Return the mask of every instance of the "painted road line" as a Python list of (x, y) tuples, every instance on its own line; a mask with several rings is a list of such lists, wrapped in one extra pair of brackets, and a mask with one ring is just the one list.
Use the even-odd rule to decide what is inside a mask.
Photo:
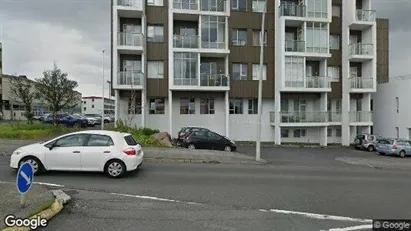
[(320, 230), (323, 231), (349, 231), (364, 230), (368, 230), (373, 228), (372, 224), (367, 224), (369, 225), (362, 225), (354, 226), (343, 228), (336, 228), (325, 230)]
[(44, 182), (34, 182), (34, 184), (43, 185), (47, 186), (60, 187), (64, 187), (64, 185), (57, 184)]
[(345, 221), (358, 222), (367, 223), (371, 223), (372, 221), (371, 219), (353, 218), (349, 217), (337, 216), (324, 214), (320, 214), (301, 212), (293, 211), (274, 209), (265, 210), (267, 209), (261, 209), (258, 211), (265, 212), (271, 212), (285, 214), (301, 215), (302, 216), (314, 219), (325, 220)]
[(170, 202), (181, 203), (185, 203), (195, 205), (202, 205), (201, 203), (191, 202), (177, 200), (164, 198), (155, 197), (151, 196), (137, 195), (128, 194), (116, 193), (110, 193), (111, 195), (115, 195), (128, 197), (132, 197), (142, 199), (154, 200), (159, 201)]

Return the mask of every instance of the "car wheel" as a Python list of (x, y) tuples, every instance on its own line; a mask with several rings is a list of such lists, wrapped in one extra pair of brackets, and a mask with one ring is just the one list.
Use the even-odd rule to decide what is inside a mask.
[(226, 146), (224, 149), (224, 151), (229, 152), (233, 151), (231, 150), (231, 146)]
[(35, 175), (39, 175), (42, 171), (43, 173), (44, 168), (40, 160), (35, 157), (26, 157), (20, 161), (19, 166), (19, 167), (24, 163), (30, 163), (32, 166), (34, 171), (33, 174)]
[(369, 152), (371, 152), (375, 151), (375, 150), (374, 146), (370, 145), (371, 146), (367, 146), (369, 147), (367, 148)]
[(406, 153), (404, 152), (406, 151), (400, 151), (399, 156), (402, 158), (404, 158)]
[(105, 171), (107, 175), (113, 178), (118, 178), (123, 176), (126, 171), (126, 167), (124, 163), (122, 161), (118, 160), (111, 160), (106, 164)]
[(188, 147), (188, 149), (196, 149), (195, 145), (193, 144), (189, 144)]

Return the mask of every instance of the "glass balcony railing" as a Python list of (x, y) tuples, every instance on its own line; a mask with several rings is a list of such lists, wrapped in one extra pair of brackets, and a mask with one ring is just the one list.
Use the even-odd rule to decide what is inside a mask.
[(144, 40), (143, 34), (139, 33), (133, 33), (119, 32), (118, 35), (118, 45), (125, 46), (143, 46), (143, 38)]
[(286, 40), (285, 43), (285, 52), (305, 52), (305, 41), (299, 40)]
[(175, 76), (174, 81), (174, 85), (179, 86), (198, 86), (199, 82), (199, 79), (195, 76), (188, 76), (181, 78), (177, 76)]
[(173, 3), (173, 7), (174, 9), (191, 10), (198, 10), (199, 4), (198, 5), (198, 0), (174, 0)]
[(356, 12), (356, 18), (354, 18), (358, 21), (372, 22), (376, 21), (376, 11), (374, 10), (367, 10), (357, 9)]
[(349, 45), (350, 56), (351, 55), (373, 55), (373, 44), (369, 44), (357, 43), (358, 44), (353, 44)]
[(327, 112), (307, 112), (301, 111), (303, 112), (280, 112), (281, 123), (318, 123), (327, 122)]
[(281, 4), (279, 8), (280, 15), (283, 16), (301, 17), (305, 17), (306, 15), (306, 7), (305, 5), (289, 4), (285, 3), (287, 4)]
[(342, 120), (341, 112), (336, 111), (335, 113), (334, 111), (332, 112), (331, 111), (327, 112), (328, 114), (328, 122), (341, 122)]
[(144, 74), (140, 71), (120, 71), (119, 73), (118, 71), (117, 81), (117, 85), (138, 86), (143, 86), (144, 80)]
[(226, 11), (226, 7), (227, 3), (226, 0), (200, 0), (201, 2), (201, 6), (200, 6), (201, 11), (222, 12), (224, 12)]
[(354, 123), (357, 122), (372, 122), (372, 111), (350, 111), (349, 114), (350, 122)]
[(195, 35), (190, 36), (184, 35), (174, 35), (173, 38), (173, 43), (174, 48), (199, 48), (199, 36)]
[(373, 78), (361, 77), (353, 77), (349, 79), (351, 88), (354, 89), (373, 89), (374, 84), (374, 80)]
[(322, 88), (330, 88), (331, 86), (331, 82), (329, 77), (326, 77), (315, 76), (311, 77), (306, 77), (304, 82), (304, 79), (298, 80), (285, 80), (285, 87), (288, 88), (299, 88), (303, 89)]
[(222, 74), (200, 74), (200, 86), (217, 87), (225, 87), (229, 86), (229, 79), (228, 75)]
[(143, 6), (143, 0), (117, 0), (117, 5), (121, 6), (125, 6), (138, 8), (142, 8)]
[(201, 48), (210, 49), (226, 49), (226, 42), (214, 41), (201, 41)]

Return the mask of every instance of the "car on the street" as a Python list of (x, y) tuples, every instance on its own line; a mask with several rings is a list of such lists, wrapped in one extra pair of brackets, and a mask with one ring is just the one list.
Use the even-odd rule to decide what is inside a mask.
[[(81, 118), (71, 115), (63, 113), (59, 114), (57, 114), (57, 119), (56, 123), (58, 124), (65, 125), (69, 127), (88, 127), (89, 125), (89, 123), (87, 119), (85, 118)], [(53, 124), (54, 122), (54, 117), (53, 115), (49, 115), (49, 116), (45, 118), (43, 122), (47, 124)]]
[(50, 114), (51, 113), (45, 113), (47, 114), (42, 114), (44, 115), (40, 116), (39, 121), (44, 121), (44, 119), (48, 117)]
[(98, 125), (102, 123), (102, 119), (101, 115), (97, 114), (84, 114), (85, 115), (82, 115), (88, 119), (92, 119), (96, 120), (96, 124)]
[[(114, 122), (115, 119), (113, 115), (106, 114), (104, 115), (105, 123), (109, 123)], [(109, 122), (106, 122), (107, 121)]]
[(211, 131), (207, 130), (193, 130), (185, 135), (182, 141), (182, 146), (189, 149), (201, 149), (218, 150), (225, 151), (229, 152), (236, 151), (237, 148), (235, 142), (221, 135)]
[(24, 162), (29, 162), (32, 166), (36, 175), (46, 171), (77, 171), (104, 172), (109, 176), (115, 178), (121, 177), (127, 172), (136, 170), (143, 162), (144, 153), (140, 144), (133, 138), (131, 134), (112, 131), (96, 130), (83, 131), (70, 133), (51, 140), (25, 146), (19, 148), (12, 153), (10, 161), (10, 167), (17, 170)]
[(408, 155), (411, 155), (411, 141), (407, 140), (392, 138), (390, 139), (383, 139), (379, 140), (376, 146), (376, 151), (381, 155), (395, 155), (403, 158)]
[(206, 128), (191, 126), (187, 126), (189, 127), (182, 127), (178, 133), (177, 140), (177, 145), (180, 146), (182, 145), (184, 137), (188, 134), (192, 132), (193, 131), (210, 131), (210, 130)]
[(73, 114), (72, 116), (82, 119), (86, 119), (88, 122), (88, 126), (90, 127), (94, 127), (96, 125), (97, 121), (96, 119), (92, 118), (88, 118), (79, 114)]
[(375, 151), (377, 143), (381, 139), (379, 136), (371, 134), (365, 133), (361, 134), (359, 134), (355, 137), (354, 144), (356, 149), (363, 149), (367, 150), (371, 152)]

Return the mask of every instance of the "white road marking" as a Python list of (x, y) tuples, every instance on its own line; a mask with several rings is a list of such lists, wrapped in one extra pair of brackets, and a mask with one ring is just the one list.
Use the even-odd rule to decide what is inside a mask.
[(51, 183), (41, 182), (34, 182), (34, 184), (43, 185), (49, 186), (60, 187), (64, 187), (64, 185), (55, 184)]
[(109, 194), (115, 195), (128, 197), (132, 197), (136, 198), (152, 200), (161, 201), (170, 202), (183, 203), (195, 205), (202, 205), (201, 203), (191, 202), (176, 200), (164, 198), (154, 197), (150, 196), (138, 195), (127, 194), (117, 193), (111, 193)]
[(263, 209), (261, 209), (258, 211), (265, 212), (271, 212), (285, 214), (301, 215), (302, 216), (314, 219), (325, 220), (345, 221), (358, 222), (366, 223), (370, 223), (373, 221), (370, 219), (354, 218), (348, 217), (338, 216), (323, 214), (319, 214), (302, 212), (292, 211), (275, 209), (271, 209), (267, 210)]
[(372, 224), (368, 224), (366, 225), (362, 225), (354, 226), (343, 228), (336, 228), (325, 230), (321, 230), (324, 231), (348, 231), (363, 230), (367, 229), (368, 230), (373, 228)]

